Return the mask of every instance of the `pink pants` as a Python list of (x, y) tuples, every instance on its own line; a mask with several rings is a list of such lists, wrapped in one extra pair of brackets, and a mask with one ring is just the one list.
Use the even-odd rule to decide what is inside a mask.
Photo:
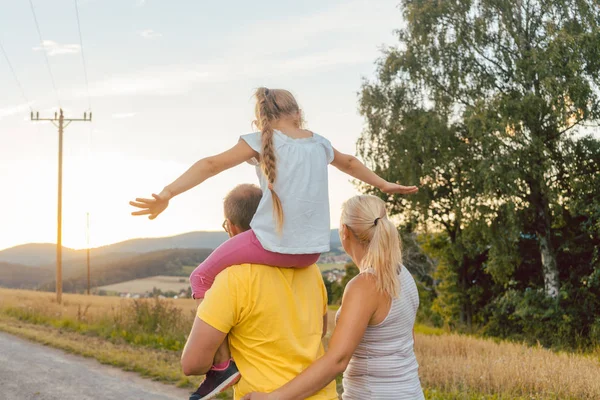
[(218, 273), (219, 273), (229, 266), (248, 263), (253, 264), (261, 264), (279, 267), (296, 268), (300, 268), (307, 267), (317, 262), (320, 254), (285, 254), (273, 252), (264, 249), (253, 231), (249, 230), (235, 236), (224, 243), (212, 252), (207, 259), (203, 262), (194, 270), (190, 276), (190, 284), (192, 289), (193, 299), (204, 298), (205, 293), (212, 285)]

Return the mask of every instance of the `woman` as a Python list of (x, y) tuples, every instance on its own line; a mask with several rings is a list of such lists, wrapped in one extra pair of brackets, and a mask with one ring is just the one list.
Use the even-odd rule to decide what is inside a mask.
[(393, 223), (388, 219), (383, 201), (375, 196), (364, 195), (351, 198), (343, 206), (340, 230), (343, 247), (362, 272), (347, 284), (337, 318), (337, 323), (326, 354), (293, 380), (270, 394), (254, 393), (244, 396), (245, 400), (286, 400), (303, 399), (315, 393), (333, 380), (339, 373), (344, 372), (343, 384), (344, 390), (342, 398), (346, 400), (385, 399), (424, 399), (418, 374), (418, 366), (414, 352), (414, 324), (419, 301), (416, 285), (410, 273), (401, 264), (401, 255), (399, 235)]

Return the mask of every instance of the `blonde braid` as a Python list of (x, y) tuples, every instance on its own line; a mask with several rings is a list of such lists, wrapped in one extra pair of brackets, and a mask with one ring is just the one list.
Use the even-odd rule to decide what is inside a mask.
[(280, 113), (274, 100), (270, 99), (269, 89), (265, 88), (261, 88), (256, 92), (257, 102), (257, 110), (258, 124), (260, 128), (262, 141), (261, 156), (261, 165), (263, 172), (267, 178), (269, 185), (269, 189), (272, 195), (273, 205), (273, 211), (276, 222), (277, 233), (281, 233), (283, 228), (284, 219), (283, 208), (279, 197), (274, 190), (274, 184), (277, 178), (276, 157), (273, 142), (274, 131), (271, 125), (272, 121), (278, 118)]

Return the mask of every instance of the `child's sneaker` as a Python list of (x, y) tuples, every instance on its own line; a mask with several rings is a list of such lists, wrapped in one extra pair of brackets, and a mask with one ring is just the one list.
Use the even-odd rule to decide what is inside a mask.
[(213, 369), (209, 370), (205, 377), (205, 379), (194, 393), (190, 396), (189, 400), (206, 400), (214, 398), (218, 394), (224, 391), (235, 384), (240, 379), (241, 375), (234, 361), (230, 360), (226, 369), (219, 370)]

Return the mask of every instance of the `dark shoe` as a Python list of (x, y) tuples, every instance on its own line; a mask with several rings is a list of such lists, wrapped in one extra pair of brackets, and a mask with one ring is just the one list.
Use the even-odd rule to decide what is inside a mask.
[(206, 375), (205, 379), (196, 391), (190, 396), (189, 400), (204, 400), (213, 399), (218, 394), (226, 390), (235, 384), (240, 379), (241, 375), (234, 361), (230, 359), (229, 366), (224, 370), (217, 370), (211, 369)]

